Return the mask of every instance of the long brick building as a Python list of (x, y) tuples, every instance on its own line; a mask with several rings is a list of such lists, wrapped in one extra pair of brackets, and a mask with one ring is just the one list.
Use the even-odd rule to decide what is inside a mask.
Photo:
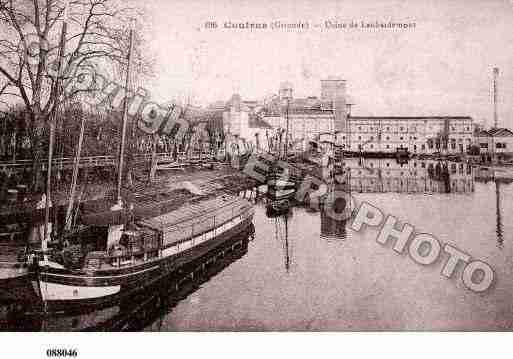
[[(290, 141), (299, 149), (306, 149), (311, 141), (334, 140), (346, 150), (356, 152), (372, 152), (393, 153), (399, 148), (406, 148), (411, 153), (423, 154), (442, 153), (454, 154), (467, 152), (473, 141), (473, 119), (468, 116), (410, 116), (401, 117), (351, 116), (351, 102), (347, 99), (345, 79), (329, 78), (321, 81), (321, 97), (294, 98), (292, 85), (286, 82), (281, 85), (278, 96), (266, 104), (257, 104), (250, 108), (237, 96), (233, 97), (224, 116), (225, 129), (253, 143), (257, 132), (262, 139), (263, 132), (270, 132), (285, 129), (288, 116)], [(257, 117), (260, 121), (251, 121), (252, 116)]]

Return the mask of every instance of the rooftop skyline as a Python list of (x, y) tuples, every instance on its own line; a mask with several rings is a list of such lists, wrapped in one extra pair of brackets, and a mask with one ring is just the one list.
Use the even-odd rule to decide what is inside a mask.
[[(333, 76), (347, 80), (347, 92), (355, 103), (352, 115), (397, 116), (471, 116), (477, 120), (486, 119), (491, 126), (493, 117), (492, 94), (492, 67), (499, 67), (499, 126), (513, 127), (513, 70), (513, 36), (509, 24), (513, 23), (513, 2), (504, 0), (492, 0), (485, 3), (474, 0), (462, 1), (389, 1), (369, 0), (356, 3), (344, 1), (268, 1), (259, 2), (219, 0), (172, 1), (154, 0), (148, 4), (152, 21), (151, 46), (157, 54), (156, 78), (147, 85), (155, 100), (162, 101), (188, 96), (196, 103), (204, 105), (220, 100), (226, 101), (236, 92), (244, 99), (259, 99), (277, 93), (281, 82), (290, 81), (294, 87), (294, 97), (320, 96), (320, 79)], [(313, 24), (323, 24), (327, 20), (339, 23), (359, 22), (370, 23), (378, 22), (415, 23), (414, 27), (403, 29), (377, 28), (339, 29), (314, 28)], [(283, 23), (310, 23), (310, 29), (226, 29), (223, 23), (270, 23), (277, 20)], [(218, 29), (208, 29), (203, 25), (208, 21), (217, 21)]]

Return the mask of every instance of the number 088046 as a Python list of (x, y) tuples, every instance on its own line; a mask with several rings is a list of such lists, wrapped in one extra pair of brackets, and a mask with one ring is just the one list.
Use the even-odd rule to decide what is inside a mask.
[(46, 350), (46, 353), (47, 357), (77, 357), (78, 353), (76, 349), (53, 348), (51, 348)]

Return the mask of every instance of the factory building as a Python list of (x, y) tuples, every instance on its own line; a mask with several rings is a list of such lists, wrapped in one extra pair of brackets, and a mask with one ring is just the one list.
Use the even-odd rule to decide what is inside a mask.
[[(306, 150), (311, 142), (327, 140), (334, 141), (347, 151), (369, 153), (394, 153), (399, 149), (406, 149), (413, 154), (431, 154), (435, 153), (450, 154), (466, 153), (473, 143), (473, 119), (467, 116), (441, 116), (401, 117), (351, 116), (352, 101), (348, 99), (345, 80), (333, 77), (321, 80), (320, 97), (312, 96), (304, 98), (294, 98), (293, 85), (287, 82), (281, 84), (277, 97), (265, 104), (259, 104), (249, 101), (243, 102), (237, 94), (230, 100), (224, 115), (225, 130), (250, 142), (255, 142), (255, 133), (263, 134), (264, 129), (267, 136), (272, 136), (274, 132), (285, 131), (288, 117), (289, 141), (291, 149)], [(260, 121), (252, 121), (251, 118), (256, 116)], [(259, 124), (257, 129), (250, 124)]]
[(344, 147), (347, 151), (364, 152), (392, 153), (403, 147), (413, 154), (422, 154), (445, 153), (451, 154), (466, 153), (472, 144), (473, 140), (473, 125), (471, 117), (432, 116), (426, 117), (375, 117), (349, 116), (348, 121), (348, 131), (337, 133), (337, 143)]
[(485, 154), (513, 154), (513, 133), (511, 130), (504, 128), (494, 128), (487, 131), (483, 130), (478, 133), (475, 138), (475, 143), (480, 149), (480, 153)]
[(305, 98), (294, 98), (292, 85), (288, 82), (281, 84), (279, 92), (279, 98), (267, 106), (262, 113), (262, 120), (269, 124), (275, 129), (287, 129), (287, 118), (288, 116), (290, 141), (296, 150), (305, 150), (310, 142), (318, 140), (320, 135), (325, 134), (329, 134), (346, 129), (347, 123), (347, 115), (351, 105), (347, 102), (346, 87), (346, 81), (339, 78), (331, 77), (321, 81), (321, 97), (312, 96)]

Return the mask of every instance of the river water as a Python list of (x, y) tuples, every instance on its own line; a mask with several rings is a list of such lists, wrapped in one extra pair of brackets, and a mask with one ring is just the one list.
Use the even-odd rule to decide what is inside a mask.
[[(263, 201), (257, 201), (255, 218), (256, 238), (249, 245), (248, 253), (176, 306), (172, 312), (164, 316), (159, 323), (161, 330), (491, 330), (513, 329), (513, 220), (513, 184), (477, 181), (475, 171), (465, 165), (447, 163), (448, 176), (424, 175), (434, 161), (416, 161), (401, 166), (393, 160), (369, 160), (364, 164), (351, 164), (353, 195), (357, 202), (368, 201), (382, 211), (414, 226), (416, 232), (430, 232), (443, 243), (449, 243), (475, 258), (487, 262), (496, 272), (495, 286), (483, 293), (475, 293), (466, 288), (461, 279), (462, 267), (458, 266), (451, 280), (440, 275), (446, 256), (431, 266), (418, 265), (407, 254), (399, 255), (389, 245), (383, 246), (375, 241), (379, 230), (371, 228), (358, 232), (352, 230), (350, 224), (333, 220), (329, 216), (300, 207), (294, 208), (290, 217), (268, 218)], [(381, 178), (377, 172), (375, 168), (382, 168)], [(148, 326), (146, 330), (156, 330), (155, 326)]]
[[(258, 330), (508, 330), (513, 329), (513, 221), (509, 218), (513, 213), (513, 183), (509, 181), (493, 182), (465, 164), (424, 161), (412, 161), (401, 165), (392, 160), (368, 160), (350, 162), (352, 195), (357, 202), (367, 201), (382, 211), (414, 226), (415, 232), (432, 234), (443, 243), (449, 243), (470, 255), (489, 264), (495, 271), (495, 284), (486, 292), (476, 293), (466, 288), (461, 279), (463, 266), (459, 265), (450, 280), (439, 274), (448, 256), (444, 255), (434, 264), (425, 266), (415, 263), (406, 253), (398, 254), (392, 248), (393, 241), (384, 246), (375, 241), (379, 228), (369, 228), (356, 232), (351, 227), (351, 221), (337, 221), (322, 211), (296, 206), (286, 216), (269, 216), (264, 197), (257, 197), (255, 191), (245, 193), (255, 204), (255, 236), (239, 254), (206, 280), (169, 304), (159, 302), (157, 311), (132, 328), (149, 331)], [(80, 317), (54, 318), (44, 323), (31, 320), (20, 329), (67, 330), (86, 328), (91, 323), (99, 324), (128, 310), (117, 307)]]

